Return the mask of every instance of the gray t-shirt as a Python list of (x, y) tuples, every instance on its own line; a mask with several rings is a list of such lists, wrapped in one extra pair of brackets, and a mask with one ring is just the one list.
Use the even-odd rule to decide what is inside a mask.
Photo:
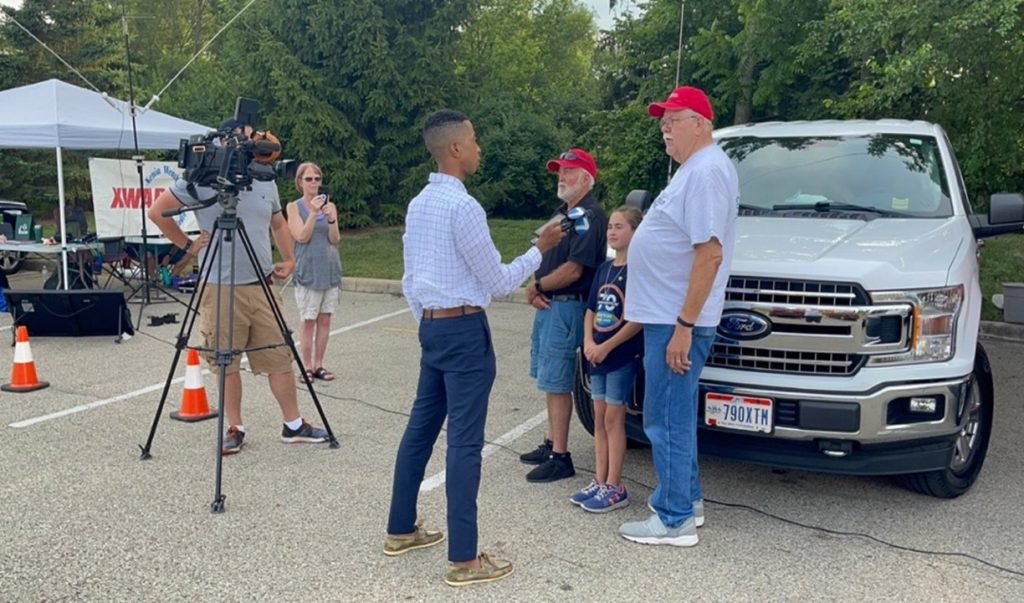
[[(273, 214), (282, 210), (276, 185), (272, 182), (253, 181), (251, 190), (243, 190), (238, 193), (237, 215), (244, 225), (255, 256), (264, 274), (257, 274), (247, 255), (240, 239), (236, 236), (233, 243), (222, 240), (220, 256), (214, 259), (208, 282), (228, 284), (230, 277), (230, 268), (233, 254), (234, 258), (234, 283), (239, 284), (256, 282), (273, 272), (273, 260), (270, 235), (270, 224)], [(212, 232), (217, 218), (221, 215), (222, 209), (217, 202), (210, 206), (194, 212), (201, 230)], [(182, 205), (194, 205), (198, 203), (188, 192), (184, 178), (178, 178), (169, 190)], [(196, 187), (196, 192), (201, 201), (217, 195), (210, 187)], [(205, 262), (206, 254), (216, 246), (217, 241), (212, 239), (202, 251), (200, 262)], [(219, 266), (223, 264), (223, 279)], [(220, 239), (222, 233), (218, 232), (216, 239)]]
[(732, 161), (717, 145), (712, 144), (697, 151), (677, 170), (669, 184), (655, 200), (632, 238), (628, 252), (629, 278), (627, 284), (625, 318), (631, 322), (651, 324), (674, 324), (686, 298), (695, 253), (694, 246), (716, 238), (722, 246), (723, 258), (709, 295), (695, 324), (704, 327), (716, 327), (721, 319), (735, 240), (735, 225), (738, 209), (738, 176)]

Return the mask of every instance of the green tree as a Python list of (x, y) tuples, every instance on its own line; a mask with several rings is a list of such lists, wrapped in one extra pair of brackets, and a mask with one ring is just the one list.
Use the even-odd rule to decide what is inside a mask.
[(539, 216), (549, 214), (557, 203), (554, 193), (554, 180), (546, 170), (546, 161), (570, 146), (590, 146), (578, 133), (583, 131), (587, 116), (597, 105), (597, 81), (592, 69), (596, 31), (591, 13), (573, 0), (493, 0), (481, 3), (472, 14), (459, 41), (456, 66), (459, 82), (455, 103), (474, 120), (485, 156), (473, 191), (492, 214), (506, 217)]
[(816, 24), (813, 36), (801, 53), (808, 69), (830, 72), (846, 86), (822, 98), (822, 105), (839, 118), (876, 118), (891, 117), (928, 120), (943, 125), (957, 151), (969, 190), (982, 202), (992, 191), (1024, 189), (1024, 74), (1019, 65), (1024, 53), (1024, 0), (981, 0), (959, 3), (925, 0), (913, 3), (885, 2), (878, 0), (832, 0), (826, 17)]
[[(26, 85), (53, 78), (57, 78), (82, 87), (94, 87), (100, 91), (117, 90), (126, 81), (123, 47), (120, 36), (120, 13), (107, 3), (98, 3), (85, 0), (25, 0), (20, 8), (3, 7), (0, 16), (0, 54), (5, 58), (0, 64), (0, 89)], [(34, 213), (47, 216), (57, 203), (57, 175), (53, 150), (0, 150), (0, 192), (3, 196), (27, 202)], [(64, 152), (65, 197), (68, 201), (88, 206), (91, 195), (88, 172), (84, 154), (75, 152)], [(41, 44), (45, 44), (81, 74), (88, 82), (72, 72)], [(32, 33), (39, 41), (34, 40), (24, 29)]]
[[(328, 1), (288, 0), (264, 4), (258, 12), (248, 12), (218, 52), (224, 68), (243, 77), (239, 92), (262, 100), (264, 123), (282, 137), (287, 155), (321, 164), (346, 227), (364, 226), (372, 219), (382, 223), (399, 223), (404, 215), (404, 205), (423, 181), (411, 182), (407, 175), (427, 162), (418, 128), (426, 113), (449, 104), (454, 95), (454, 46), (470, 5), (469, 1), (373, 0)], [(291, 183), (278, 182), (285, 199), (296, 194)]]

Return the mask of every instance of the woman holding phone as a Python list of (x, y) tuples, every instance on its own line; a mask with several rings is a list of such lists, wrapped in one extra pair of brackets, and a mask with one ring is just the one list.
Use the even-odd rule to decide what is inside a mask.
[(295, 184), (302, 196), (287, 205), (287, 221), (295, 242), (295, 295), (301, 321), (299, 349), (307, 376), (325, 381), (333, 381), (335, 375), (324, 368), (324, 357), (328, 340), (332, 315), (335, 311), (339, 297), (342, 272), (338, 244), (340, 236), (336, 206), (331, 202), (327, 189), (322, 184), (322, 170), (315, 163), (305, 162), (297, 168)]

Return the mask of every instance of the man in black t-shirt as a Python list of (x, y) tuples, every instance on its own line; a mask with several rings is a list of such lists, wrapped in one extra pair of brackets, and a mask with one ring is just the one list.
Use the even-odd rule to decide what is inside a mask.
[(582, 342), (585, 307), (595, 270), (605, 260), (607, 217), (591, 193), (597, 176), (597, 166), (592, 156), (582, 149), (572, 148), (547, 163), (547, 170), (558, 173), (558, 197), (564, 202), (554, 214), (553, 219), (564, 218), (570, 209), (581, 206), (589, 214), (572, 228), (558, 246), (544, 253), (540, 267), (526, 291), (528, 302), (537, 309), (532, 333), (530, 376), (536, 379), (538, 389), (545, 393), (548, 413), (548, 436), (538, 449), (520, 456), (521, 462), (540, 465), (527, 474), (527, 482), (550, 482), (570, 477), (576, 474), (567, 447), (568, 434), (572, 411), (571, 391), (574, 383), (576, 354)]

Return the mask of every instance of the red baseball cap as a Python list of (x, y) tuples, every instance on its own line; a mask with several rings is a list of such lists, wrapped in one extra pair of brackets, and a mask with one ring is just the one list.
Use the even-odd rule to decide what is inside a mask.
[(712, 121), (714, 116), (713, 110), (710, 102), (704, 91), (698, 88), (690, 86), (679, 86), (672, 91), (665, 101), (648, 104), (648, 112), (652, 117), (661, 118), (666, 110), (674, 110), (689, 109)]
[(595, 160), (591, 155), (581, 148), (571, 148), (563, 153), (556, 159), (549, 160), (547, 164), (547, 169), (552, 172), (557, 172), (560, 167), (573, 167), (580, 168), (586, 171), (596, 180), (598, 172)]

